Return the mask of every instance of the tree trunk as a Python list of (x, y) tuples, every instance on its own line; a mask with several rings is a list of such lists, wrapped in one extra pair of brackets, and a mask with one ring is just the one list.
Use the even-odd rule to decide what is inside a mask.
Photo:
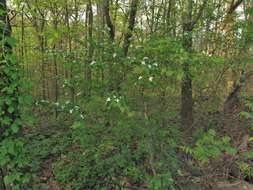
[[(3, 89), (11, 85), (13, 83), (11, 82), (16, 82), (11, 75), (4, 72), (5, 68), (9, 65), (14, 66), (12, 67), (17, 67), (16, 63), (5, 63), (9, 61), (4, 59), (6, 55), (8, 55), (12, 54), (12, 49), (11, 45), (7, 42), (5, 42), (3, 47), (0, 47), (0, 53), (1, 51), (0, 58), (0, 77), (1, 81), (0, 82), (0, 97), (4, 97), (4, 99), (10, 97), (10, 94), (4, 90)], [(0, 9), (1, 13), (0, 18), (0, 22), (4, 24), (0, 26), (0, 33), (3, 35), (0, 35), (0, 42), (4, 40), (7, 38), (11, 37), (11, 25), (10, 25), (8, 16), (7, 11), (6, 0), (0, 0)], [(2, 123), (3, 119), (3, 117), (7, 116), (9, 118), (14, 122), (16, 118), (17, 113), (12, 112), (8, 111), (9, 107), (10, 106), (14, 106), (3, 102), (3, 105), (0, 105), (1, 106), (0, 110), (4, 113), (0, 115), (0, 140), (1, 140), (4, 133), (9, 127), (10, 126)], [(17, 86), (13, 91), (13, 99), (17, 98), (18, 91)], [(17, 104), (18, 103), (18, 99), (13, 102), (13, 103)]]
[(92, 42), (93, 34), (93, 15), (92, 4), (91, 0), (89, 0), (87, 6), (87, 16), (89, 16), (85, 19), (87, 19), (88, 35), (87, 33), (88, 45), (87, 61), (86, 74), (86, 82), (87, 86), (86, 91), (86, 95), (89, 96), (91, 95), (91, 88), (92, 76), (92, 72), (89, 66), (89, 65), (92, 61), (93, 53), (93, 46)]
[[(56, 45), (58, 44), (54, 43), (53, 46), (53, 59), (54, 75), (54, 89), (55, 87), (54, 96), (54, 101), (57, 102), (58, 102), (59, 96), (59, 87), (58, 76), (58, 72), (57, 55), (57, 49)], [(53, 26), (55, 31), (57, 31), (58, 27), (58, 21), (55, 19), (53, 22)], [(55, 109), (56, 119), (58, 116), (58, 109), (57, 108)]]
[[(19, 100), (18, 80), (19, 82), (18, 73), (18, 66), (16, 62), (5, 58), (12, 56), (12, 45), (5, 39), (11, 37), (11, 27), (8, 15), (7, 9), (6, 0), (0, 0), (0, 20), (1, 24), (0, 29), (0, 42), (4, 41), (4, 45), (0, 47), (0, 93), (1, 101), (0, 108), (1, 112), (0, 117), (0, 142), (8, 135), (15, 133), (10, 130), (8, 134), (6, 132), (13, 124), (17, 124), (16, 121), (20, 118), (20, 114), (18, 108)], [(2, 168), (0, 168), (0, 190), (7, 190), (4, 182), (5, 170)], [(8, 124), (3, 121), (7, 119), (9, 120)], [(14, 88), (9, 91), (11, 86)]]
[[(190, 72), (190, 66), (189, 62), (185, 62), (183, 66), (183, 70), (184, 74), (183, 79), (181, 86), (181, 117), (182, 127), (186, 128), (190, 128), (192, 126), (193, 122), (193, 108), (192, 87), (192, 80)], [(191, 52), (192, 50), (192, 30), (193, 28), (191, 27), (192, 21), (192, 14), (193, 2), (192, 0), (188, 0), (187, 15), (185, 15), (183, 26), (183, 45), (186, 50), (186, 51)]]
[(127, 30), (124, 37), (123, 48), (124, 55), (127, 56), (131, 40), (133, 33), (133, 31), (135, 24), (136, 17), (137, 11), (139, 0), (132, 0), (131, 3), (129, 15), (129, 18)]
[(112, 22), (110, 15), (110, 4), (109, 0), (104, 0), (104, 2), (103, 9), (105, 18), (106, 24), (109, 30), (109, 34), (111, 41), (114, 41), (115, 35), (115, 28)]
[[(191, 128), (193, 124), (193, 107), (192, 86), (192, 79), (190, 71), (190, 64), (189, 62), (191, 59), (189, 61), (184, 63), (183, 68), (184, 75), (183, 78), (181, 86), (181, 121), (182, 127), (187, 128)], [(187, 2), (187, 6), (185, 14), (183, 14), (183, 45), (186, 51), (188, 51), (190, 55), (192, 51), (193, 41), (192, 33), (194, 28), (194, 27), (203, 14), (203, 11), (207, 4), (208, 0), (204, 0), (195, 17), (193, 19), (193, 7), (194, 1), (192, 0), (188, 0)]]

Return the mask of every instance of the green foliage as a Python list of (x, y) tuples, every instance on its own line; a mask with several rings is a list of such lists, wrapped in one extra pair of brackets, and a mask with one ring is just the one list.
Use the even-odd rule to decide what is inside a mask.
[[(164, 116), (168, 117), (169, 112), (162, 114), (158, 113), (156, 109), (160, 109), (159, 99), (153, 93), (145, 94), (140, 91), (134, 96), (131, 91), (133, 86), (138, 89), (140, 87), (147, 89), (156, 89), (157, 85), (148, 78), (145, 82), (136, 83), (136, 74), (129, 73), (127, 84), (122, 86), (121, 94), (114, 92), (109, 93), (103, 97), (94, 95), (81, 106), (85, 115), (85, 120), (80, 122), (75, 122), (71, 127), (73, 130), (73, 142), (75, 142), (75, 146), (71, 147), (71, 151), (61, 156), (53, 165), (55, 177), (63, 185), (70, 185), (75, 189), (100, 189), (121, 188), (128, 189), (145, 187), (148, 188), (160, 189), (173, 188), (173, 176), (179, 168), (179, 164), (176, 153), (176, 144), (179, 140), (179, 133), (176, 125), (167, 125), (163, 126)], [(135, 59), (136, 67), (142, 63)], [(147, 62), (152, 60), (145, 60)]]
[(206, 164), (208, 163), (210, 159), (217, 159), (219, 158), (225, 153), (229, 155), (235, 155), (237, 151), (236, 150), (235, 148), (231, 147), (230, 142), (231, 139), (228, 137), (219, 138), (214, 130), (213, 131), (212, 129), (207, 132), (202, 134), (202, 135), (197, 141), (194, 146), (195, 147), (188, 147), (186, 146), (182, 147), (183, 151), (187, 152), (186, 153), (191, 155), (198, 161), (202, 164)]
[(246, 162), (241, 161), (237, 161), (236, 164), (240, 171), (243, 175), (249, 178), (252, 178), (253, 176), (253, 169), (252, 165), (251, 165)]
[[(242, 96), (243, 101), (245, 104), (247, 108), (246, 110), (240, 112), (240, 116), (243, 118), (247, 119), (251, 122), (250, 129), (251, 130), (253, 130), (253, 122), (252, 124), (253, 118), (253, 102), (252, 98), (251, 98), (247, 96), (243, 97)], [(251, 136), (250, 139), (252, 138)]]
[[(40, 178), (45, 169), (51, 171), (62, 189), (68, 186), (73, 189), (149, 189), (153, 190), (174, 189), (178, 175), (184, 175), (184, 158), (185, 152), (194, 158), (197, 164), (193, 168), (197, 171), (212, 161), (227, 156), (234, 156), (238, 151), (230, 145), (235, 143), (229, 138), (230, 134), (222, 134), (219, 121), (224, 119), (220, 111), (234, 81), (234, 74), (247, 72), (246, 66), (252, 63), (250, 52), (246, 51), (252, 43), (252, 8), (246, 3), (243, 10), (236, 12), (231, 18), (226, 9), (231, 7), (228, 1), (220, 4), (215, 1), (192, 1), (192, 5), (187, 6), (187, 1), (167, 1), (159, 0), (150, 2), (140, 1), (132, 31), (127, 27), (131, 17), (131, 1), (109, 1), (108, 14), (103, 0), (76, 0), (72, 1), (54, 0), (47, 1), (43, 0), (13, 0), (11, 9), (18, 13), (11, 21), (16, 23), (13, 32), (17, 39), (6, 37), (0, 41), (0, 49), (6, 45), (14, 47), (1, 51), (0, 70), (0, 126), (9, 126), (0, 140), (0, 166), (6, 170), (5, 183), (15, 189), (42, 189)], [(180, 128), (182, 93), (182, 85), (188, 81), (188, 98), (193, 97), (194, 126), (188, 130), (196, 129), (200, 131), (192, 142), (190, 138), (196, 134), (184, 134), (188, 129)], [(253, 106), (249, 103), (250, 110), (240, 114), (248, 119), (253, 119)], [(247, 176), (251, 171), (246, 162), (237, 165)], [(26, 185), (29, 176), (20, 171), (28, 170), (34, 174), (30, 184)], [(129, 40), (130, 44), (128, 55), (123, 54), (124, 42)], [(16, 58), (12, 53), (12, 49), (18, 56), (18, 60), (24, 68), (22, 77)], [(115, 30), (115, 38), (110, 40), (110, 20)], [(252, 159), (252, 151), (246, 151), (241, 156), (245, 159)], [(23, 139), (19, 137), (22, 125), (25, 126)], [(34, 97), (24, 96), (21, 92), (32, 93)], [(40, 127), (32, 129), (26, 127), (35, 125)], [(134, 35), (129, 39), (125, 39), (130, 33)], [(215, 130), (209, 125), (215, 123)], [(0, 11), (1, 16), (7, 11)], [(184, 82), (186, 74), (189, 79)], [(186, 144), (189, 140), (193, 144)], [(0, 27), (6, 24), (1, 22)], [(33, 119), (33, 113), (37, 118)]]
[(23, 102), (22, 101), (22, 95), (19, 90), (20, 85), (20, 81), (19, 68), (16, 61), (16, 57), (12, 53), (10, 47), (14, 47), (16, 40), (11, 37), (4, 37), (1, 41), (2, 50), (0, 55), (1, 59), (0, 68), (0, 75), (1, 79), (0, 86), (0, 124), (2, 132), (0, 139), (0, 166), (2, 171), (6, 171), (4, 178), (4, 182), (6, 186), (10, 186), (14, 190), (23, 189), (30, 179), (30, 174), (22, 172), (23, 168), (28, 165), (28, 161), (26, 156), (23, 151), (24, 146), (23, 139), (18, 137), (17, 133), (18, 134), (22, 125), (22, 120), (20, 112), (20, 106)]

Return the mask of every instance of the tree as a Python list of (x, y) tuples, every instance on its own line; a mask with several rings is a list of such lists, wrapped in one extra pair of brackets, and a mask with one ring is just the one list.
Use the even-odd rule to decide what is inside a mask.
[(12, 50), (13, 40), (11, 37), (11, 25), (10, 25), (7, 11), (6, 0), (0, 0), (0, 7), (1, 13), (0, 20), (1, 24), (0, 31), (1, 52), (0, 75), (1, 80), (0, 85), (0, 110), (3, 112), (0, 114), (0, 118), (1, 126), (0, 131), (1, 139), (5, 134), (6, 130), (10, 128), (10, 127), (15, 121), (19, 117), (19, 113), (17, 109), (18, 105), (18, 98), (19, 94), (18, 87), (18, 74), (17, 72), (18, 66), (12, 56)]
[(103, 5), (103, 11), (106, 22), (106, 24), (109, 30), (109, 34), (111, 41), (114, 41), (115, 35), (115, 27), (112, 22), (112, 20), (110, 14), (110, 1), (108, 0), (104, 0)]
[(86, 77), (86, 85), (87, 83), (86, 94), (90, 97), (91, 89), (92, 72), (90, 68), (89, 69), (89, 65), (92, 61), (94, 51), (93, 44), (93, 13), (92, 4), (91, 0), (89, 0), (87, 5), (86, 14), (87, 30), (87, 45), (88, 43), (87, 52), (87, 60)]
[[(22, 148), (21, 140), (16, 136), (20, 130), (21, 126), (21, 117), (19, 108), (21, 99), (21, 96), (19, 91), (20, 83), (19, 70), (19, 66), (14, 57), (13, 52), (13, 45), (15, 44), (15, 40), (11, 36), (11, 27), (7, 9), (6, 0), (0, 0), (0, 45), (0, 88), (0, 138), (1, 160), (1, 165), (0, 163), (1, 171), (0, 173), (3, 186), (0, 188), (4, 190), (11, 185), (16, 188), (16, 180), (20, 181), (13, 176), (17, 176), (18, 172), (17, 172), (22, 166), (17, 159), (20, 156), (22, 156), (20, 152)], [(23, 176), (20, 174), (20, 180)], [(3, 150), (8, 150), (4, 153)]]
[(135, 24), (136, 17), (138, 6), (139, 0), (132, 0), (131, 3), (130, 7), (129, 18), (126, 32), (124, 37), (123, 48), (124, 55), (127, 56), (131, 40), (132, 34), (133, 36), (133, 31)]
[[(183, 66), (183, 70), (184, 74), (181, 86), (181, 118), (182, 126), (185, 128), (191, 128), (191, 127), (193, 123), (193, 107), (192, 86), (192, 80), (190, 70), (190, 64), (188, 59), (184, 64)], [(192, 0), (188, 0), (186, 6), (187, 7), (184, 15), (183, 22), (183, 45), (186, 50), (187, 51), (191, 54), (192, 52), (193, 38), (192, 36), (193, 30), (198, 21), (201, 17), (204, 9), (208, 1), (209, 0), (205, 0), (199, 10), (194, 19), (193, 16), (193, 7), (194, 1)]]

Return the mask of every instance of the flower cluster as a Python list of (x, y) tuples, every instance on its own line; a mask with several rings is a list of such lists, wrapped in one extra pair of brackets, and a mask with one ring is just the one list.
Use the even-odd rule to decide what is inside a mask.
[(122, 97), (120, 96), (116, 97), (118, 96), (114, 95), (112, 96), (107, 98), (106, 101), (108, 103), (113, 103), (111, 102), (118, 103), (121, 101)]
[(82, 115), (80, 106), (76, 105), (72, 105), (70, 101), (68, 100), (64, 102), (61, 104), (58, 102), (51, 102), (47, 100), (40, 100), (35, 102), (35, 106), (48, 105), (50, 105), (54, 107), (59, 111), (69, 112), (67, 113), (71, 114), (75, 114), (74, 113), (78, 115), (79, 115), (80, 118), (83, 119), (85, 118), (83, 114)]
[(146, 62), (150, 59), (148, 57), (144, 57), (142, 61), (141, 60), (141, 65), (145, 65), (146, 66), (150, 69), (152, 69), (158, 67), (158, 63), (154, 62), (156, 63), (148, 63)]
[[(153, 82), (154, 78), (155, 77), (151, 76), (147, 79), (151, 82)], [(138, 79), (138, 80), (142, 80), (143, 78), (143, 76), (139, 76)]]

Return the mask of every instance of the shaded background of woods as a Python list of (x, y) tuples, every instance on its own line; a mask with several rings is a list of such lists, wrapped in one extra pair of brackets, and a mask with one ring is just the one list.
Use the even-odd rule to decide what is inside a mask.
[[(181, 39), (186, 50), (190, 52), (199, 52), (212, 56), (221, 56), (227, 58), (229, 65), (233, 65), (233, 69), (225, 65), (214, 73), (207, 70), (197, 74), (201, 76), (207, 74), (214, 79), (200, 88), (192, 85), (191, 68), (191, 63), (185, 62), (183, 68), (183, 78), (177, 81), (176, 96), (182, 91), (181, 100), (182, 125), (191, 126), (193, 122), (193, 115), (194, 99), (201, 96), (206, 98), (215, 96), (210, 92), (214, 82), (218, 83), (215, 88), (222, 87), (219, 91), (214, 89), (224, 101), (234, 86), (243, 69), (239, 69), (241, 60), (249, 54), (250, 39), (245, 42), (246, 37), (240, 24), (253, 19), (246, 11), (252, 6), (252, 2), (242, 0), (227, 2), (216, 0), (195, 2), (191, 0), (182, 2), (172, 0), (150, 1), (106, 1), (83, 1), (77, 0), (55, 1), (33, 1), (25, 0), (11, 7), (13, 16), (11, 22), (13, 26), (15, 35), (19, 42), (17, 49), (18, 56), (25, 72), (24, 76), (28, 81), (32, 81), (34, 85), (32, 91), (35, 97), (57, 102), (62, 98), (70, 98), (73, 103), (84, 96), (88, 96), (93, 94), (97, 85), (103, 86), (109, 91), (117, 89), (129, 70), (125, 67), (113, 72), (113, 63), (121, 65), (120, 61), (112, 57), (119, 52), (119, 56), (128, 56), (128, 52), (133, 56), (130, 46), (142, 41), (153, 35)], [(92, 72), (91, 65), (96, 62), (101, 63), (100, 67)]]

